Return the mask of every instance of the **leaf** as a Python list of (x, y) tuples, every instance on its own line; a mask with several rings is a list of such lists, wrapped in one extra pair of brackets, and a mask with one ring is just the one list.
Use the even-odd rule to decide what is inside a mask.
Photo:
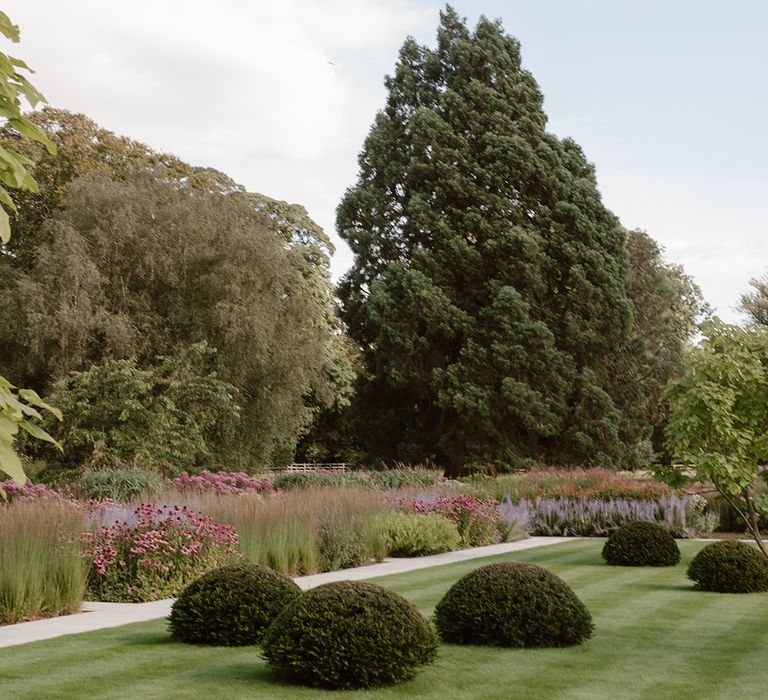
[(42, 400), (35, 390), (27, 389), (19, 389), (18, 392), (19, 397), (28, 403), (39, 408), (46, 410), (62, 421), (62, 415), (61, 411)]
[(18, 485), (22, 486), (27, 482), (27, 478), (25, 474), (20, 460), (18, 456), (11, 447), (0, 442), (0, 471), (4, 472), (14, 480)]
[(18, 42), (20, 37), (18, 26), (13, 24), (7, 15), (0, 10), (0, 32), (14, 43)]
[(0, 414), (0, 440), (9, 445), (11, 445), (15, 436), (18, 432), (19, 428), (18, 422), (13, 420), (5, 415)]
[(50, 140), (45, 132), (38, 126), (24, 117), (14, 118), (9, 119), (9, 125), (21, 134), (33, 140), (45, 144), (51, 154), (55, 154), (56, 149), (54, 144)]
[(4, 208), (0, 207), (0, 241), (7, 244), (10, 240), (11, 235), (9, 215)]
[(29, 434), (40, 440), (48, 442), (56, 446), (61, 452), (63, 450), (59, 442), (54, 439), (51, 435), (37, 425), (25, 420), (21, 420), (18, 425)]

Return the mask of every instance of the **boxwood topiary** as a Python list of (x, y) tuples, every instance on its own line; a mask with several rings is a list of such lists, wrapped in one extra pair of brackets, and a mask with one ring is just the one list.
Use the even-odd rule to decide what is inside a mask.
[(413, 677), (418, 666), (431, 662), (435, 657), (439, 641), (433, 627), (419, 612), (415, 606), (394, 592), (373, 583), (342, 581), (323, 585), (304, 593), (283, 611), (268, 630), (263, 641), (264, 656), (269, 664), (285, 678), (305, 685), (338, 689), (373, 687), (395, 683)]
[(630, 566), (674, 566), (680, 561), (679, 547), (671, 534), (660, 525), (648, 522), (634, 522), (622, 526), (612, 532), (609, 536), (602, 550), (602, 556), (609, 565)]
[(254, 564), (235, 564), (214, 570), (191, 583), (180, 595), (172, 607), (169, 626), (173, 638), (187, 643), (229, 646), (243, 646), (259, 643), (267, 628), (286, 605), (300, 595), (301, 590), (291, 579), (269, 568)]
[(486, 645), (510, 647), (561, 647), (580, 643), (592, 635), (593, 625), (590, 613), (569, 586), (553, 573), (537, 565), (518, 562), (502, 562), (481, 567), (469, 573), (453, 585), (438, 604), (435, 611), (435, 621), (442, 638), (448, 643)]
[(746, 543), (737, 541), (719, 541), (707, 545), (693, 558), (688, 567), (687, 576), (696, 583), (696, 588), (704, 591), (740, 593), (759, 592), (768, 590), (768, 560), (754, 547)]

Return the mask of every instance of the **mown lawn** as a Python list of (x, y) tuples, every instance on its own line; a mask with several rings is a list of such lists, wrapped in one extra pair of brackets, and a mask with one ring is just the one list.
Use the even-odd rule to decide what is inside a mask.
[(443, 646), (438, 661), (407, 684), (375, 691), (332, 693), (282, 685), (272, 679), (256, 648), (231, 649), (187, 646), (169, 642), (162, 619), (1, 650), (0, 698), (22, 698), (128, 698), (146, 700), (157, 698), (202, 698), (206, 700), (242, 698), (309, 698), (334, 695), (341, 698), (532, 699), (545, 698), (654, 698), (684, 699), (765, 697), (768, 680), (768, 594), (732, 595), (694, 592), (685, 576), (685, 567), (702, 543), (682, 542), (683, 560), (678, 567), (667, 569), (606, 567), (600, 557), (601, 540), (586, 540), (545, 547), (502, 556), (382, 578), (377, 581), (404, 594), (428, 614), (445, 590), (466, 571), (494, 560), (513, 559), (536, 562), (555, 571), (573, 586), (595, 617), (596, 635), (581, 647), (547, 650), (514, 650)]

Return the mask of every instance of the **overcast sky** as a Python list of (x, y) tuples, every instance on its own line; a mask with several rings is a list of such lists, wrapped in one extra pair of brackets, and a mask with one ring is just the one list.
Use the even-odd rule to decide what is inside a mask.
[[(392, 70), (399, 47), (407, 34), (432, 45), (441, 3), (414, 0), (188, 0), (4, 0), (3, 9), (21, 29), (21, 45), (4, 48), (36, 69), (35, 83), (54, 106), (85, 113), (106, 128), (170, 152), (193, 164), (216, 167), (254, 191), (304, 205), (338, 245), (332, 268), (337, 278), (351, 263), (351, 253), (334, 233), (334, 210), (345, 188), (356, 180), (356, 157), (376, 112), (384, 103), (383, 76)], [(501, 18), (507, 31), (522, 41), (523, 61), (542, 87), (551, 132), (576, 139), (596, 166), (603, 199), (627, 227), (645, 229), (665, 247), (668, 259), (683, 264), (723, 319), (736, 320), (735, 306), (749, 279), (768, 268), (768, 142), (764, 136), (768, 105), (768, 4), (759, 0), (511, 0), (455, 1), (454, 6), (474, 24), (480, 14)]]

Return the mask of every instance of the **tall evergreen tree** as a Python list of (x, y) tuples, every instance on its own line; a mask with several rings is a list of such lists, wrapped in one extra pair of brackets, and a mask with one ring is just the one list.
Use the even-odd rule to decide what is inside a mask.
[(532, 75), (521, 67), (520, 45), (495, 22), (482, 18), (473, 33), (450, 6), (441, 15), (435, 50), (405, 40), (393, 77), (386, 77), (387, 103), (374, 122), (359, 159), (359, 180), (345, 195), (338, 209), (337, 228), (355, 254), (355, 264), (339, 286), (347, 332), (362, 348), (364, 364), (357, 405), (361, 436), (376, 457), (416, 460), (433, 459), (455, 471), (471, 463), (515, 464), (529, 460), (615, 464), (624, 452), (618, 430), (621, 414), (612, 397), (604, 360), (625, 343), (632, 324), (624, 233), (616, 218), (601, 204), (593, 168), (575, 142), (547, 134), (541, 93)]

